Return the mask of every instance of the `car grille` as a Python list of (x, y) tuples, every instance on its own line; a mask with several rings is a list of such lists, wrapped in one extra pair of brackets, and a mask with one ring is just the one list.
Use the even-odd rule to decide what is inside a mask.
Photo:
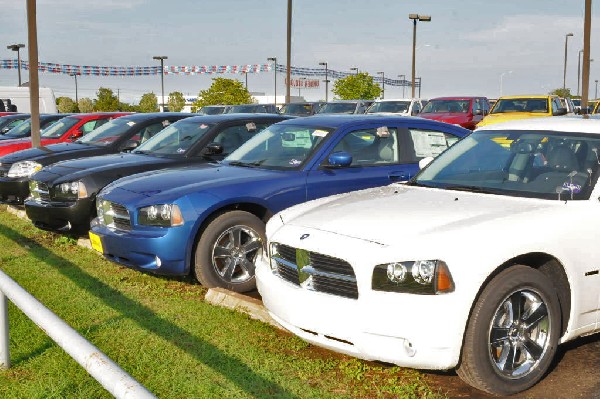
[(44, 183), (35, 180), (31, 180), (30, 190), (32, 198), (37, 201), (42, 203), (46, 203), (50, 202), (50, 197), (49, 190), (48, 186)]
[[(356, 282), (356, 277), (350, 264), (344, 260), (296, 248), (281, 244), (275, 244), (276, 248), (276, 253), (271, 256), (276, 265), (277, 274), (283, 279), (289, 282), (312, 290), (354, 299), (358, 299), (358, 290)], [(299, 267), (298, 263), (303, 263)]]
[(11, 166), (13, 165), (11, 164), (3, 164), (1, 165), (0, 166), (0, 177), (7, 177)]
[(131, 230), (131, 224), (129, 212), (125, 207), (119, 204), (100, 199), (98, 201), (98, 215), (103, 224), (111, 228), (128, 231)]

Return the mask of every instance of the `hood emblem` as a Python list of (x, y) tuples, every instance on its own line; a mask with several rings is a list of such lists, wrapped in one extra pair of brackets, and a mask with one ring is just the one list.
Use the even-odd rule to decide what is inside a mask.
[(303, 240), (309, 237), (311, 235), (309, 234), (302, 234), (300, 238), (300, 240)]

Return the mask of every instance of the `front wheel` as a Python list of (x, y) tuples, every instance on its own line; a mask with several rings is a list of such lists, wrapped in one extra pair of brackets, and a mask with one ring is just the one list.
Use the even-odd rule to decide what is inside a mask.
[(245, 211), (230, 211), (220, 215), (210, 222), (206, 229), (202, 232), (195, 253), (194, 275), (201, 284), (209, 288), (220, 287), (239, 292), (246, 292), (252, 290), (256, 287), (255, 278), (255, 262), (265, 240), (265, 223), (255, 216)]
[(552, 283), (542, 272), (522, 265), (517, 265), (498, 274), (484, 289), (472, 312), (465, 335), (461, 360), (456, 372), (464, 381), (478, 389), (497, 395), (510, 395), (527, 389), (539, 381), (547, 371), (556, 351), (560, 334), (561, 318), (558, 296)]

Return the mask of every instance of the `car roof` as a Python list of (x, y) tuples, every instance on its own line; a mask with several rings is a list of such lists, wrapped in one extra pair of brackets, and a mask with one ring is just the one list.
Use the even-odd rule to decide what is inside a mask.
[(179, 117), (189, 115), (184, 113), (176, 112), (156, 112), (154, 113), (135, 113), (128, 115), (124, 115), (122, 118), (129, 120), (145, 120), (154, 118), (175, 117)]
[(521, 95), (507, 96), (503, 96), (498, 99), (498, 100), (507, 99), (513, 99), (532, 98), (547, 99), (551, 97), (558, 97), (555, 95), (541, 95), (537, 94), (539, 95)]
[[(406, 116), (401, 117), (395, 116), (372, 114), (316, 114), (316, 115), (293, 119), (281, 122), (279, 124), (285, 124), (309, 126), (320, 127), (338, 128), (348, 126), (359, 123), (363, 123), (398, 124), (402, 124), (410, 122), (417, 122), (425, 124), (449, 126), (448, 124), (423, 118)], [(471, 132), (459, 126), (452, 127), (460, 129)]]
[(256, 120), (269, 120), (278, 119), (282, 120), (293, 119), (289, 116), (271, 113), (234, 113), (230, 114), (204, 115), (198, 115), (183, 119), (186, 121), (194, 122), (195, 121), (201, 121), (207, 123), (217, 123), (230, 121), (245, 120), (249, 119)]
[(440, 97), (432, 98), (428, 101), (441, 100), (461, 100), (480, 99), (486, 99), (486, 97), (484, 96), (449, 96), (445, 97)]
[(586, 119), (582, 116), (562, 116), (558, 117), (548, 117), (530, 118), (519, 120), (510, 121), (484, 126), (476, 131), (501, 130), (534, 130), (549, 131), (568, 132), (591, 133), (600, 134), (600, 117), (590, 117)]

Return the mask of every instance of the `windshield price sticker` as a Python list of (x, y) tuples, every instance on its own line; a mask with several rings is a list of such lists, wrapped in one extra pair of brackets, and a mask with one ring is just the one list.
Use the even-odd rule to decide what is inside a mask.
[(312, 136), (317, 137), (326, 137), (326, 136), (328, 133), (328, 131), (322, 130), (315, 130), (312, 134)]
[(381, 138), (386, 138), (390, 136), (389, 129), (385, 126), (377, 128), (377, 136)]
[(411, 130), (411, 136), (415, 145), (416, 157), (435, 157), (448, 148), (448, 145), (444, 133), (438, 132), (426, 132), (414, 130)]
[(164, 127), (168, 127), (166, 126), (170, 125), (170, 122), (167, 120), (166, 120), (162, 121), (163, 128)]
[(250, 122), (246, 124), (246, 129), (249, 131), (254, 131), (258, 128), (256, 128), (256, 124), (254, 122)]
[(282, 139), (282, 147), (287, 148), (304, 148), (308, 149), (312, 148), (312, 143), (309, 131), (299, 131), (292, 133), (284, 133)]

